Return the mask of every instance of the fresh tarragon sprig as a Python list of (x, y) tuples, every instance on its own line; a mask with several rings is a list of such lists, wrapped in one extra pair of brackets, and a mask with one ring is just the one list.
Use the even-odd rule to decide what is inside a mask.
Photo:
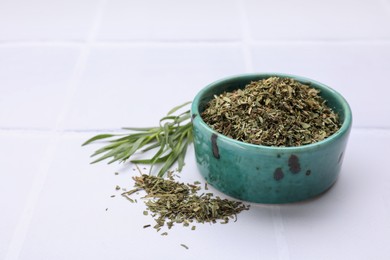
[(151, 169), (155, 165), (161, 165), (157, 175), (161, 178), (177, 161), (178, 167), (178, 171), (182, 170), (187, 149), (193, 140), (192, 133), (192, 124), (190, 120), (190, 109), (175, 116), (174, 113), (192, 102), (187, 102), (170, 110), (167, 115), (160, 120), (159, 126), (155, 127), (141, 128), (128, 127), (123, 129), (131, 131), (131, 133), (123, 134), (100, 134), (92, 137), (81, 145), (84, 146), (94, 142), (104, 140), (109, 143), (93, 153), (91, 157), (99, 157), (91, 163), (96, 163), (109, 158), (109, 164), (117, 161), (122, 162), (126, 162), (137, 152), (144, 152), (155, 149), (157, 151), (152, 158), (131, 160), (132, 163), (147, 164), (151, 165)]

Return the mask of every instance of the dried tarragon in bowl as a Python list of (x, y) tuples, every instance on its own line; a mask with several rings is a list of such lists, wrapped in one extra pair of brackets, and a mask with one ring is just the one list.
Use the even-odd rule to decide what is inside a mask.
[(340, 127), (339, 115), (327, 106), (326, 102), (319, 94), (319, 90), (310, 87), (290, 78), (271, 77), (266, 79), (251, 82), (242, 89), (238, 89), (231, 92), (225, 92), (213, 98), (207, 105), (202, 114), (203, 120), (212, 128), (218, 132), (228, 137), (244, 142), (258, 145), (287, 147), (298, 146), (314, 143), (323, 140), (337, 131)]

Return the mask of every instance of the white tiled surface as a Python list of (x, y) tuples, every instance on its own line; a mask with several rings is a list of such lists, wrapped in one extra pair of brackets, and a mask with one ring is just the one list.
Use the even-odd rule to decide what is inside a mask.
[(32, 184), (38, 173), (41, 167), (41, 159), (48, 144), (49, 138), (41, 134), (0, 133), (0, 140), (1, 146), (0, 153), (0, 157), (3, 158), (0, 179), (0, 186), (1, 194), (0, 199), (1, 215), (0, 228), (1, 232), (0, 239), (0, 259), (4, 258), (20, 217), (24, 210)]
[[(390, 141), (390, 106), (389, 97), (390, 49), (390, 0), (360, 1), (254, 1), (250, 0), (212, 1), (127, 1), (121, 0), (83, 1), (14, 1), (0, 0), (0, 217), (0, 259), (239, 259), (390, 259), (390, 177), (387, 164)], [(320, 198), (302, 203), (277, 206), (252, 205), (251, 210), (240, 214), (238, 222), (225, 225), (198, 225), (196, 232), (176, 227), (164, 238), (151, 230), (141, 228), (151, 220), (142, 215), (143, 205), (129, 203), (119, 196), (111, 198), (116, 185), (130, 187), (133, 170), (117, 165), (89, 165), (89, 156), (98, 146), (81, 148), (79, 144), (96, 133), (117, 130), (123, 126), (138, 126), (153, 125), (171, 107), (191, 99), (205, 85), (222, 77), (247, 72), (264, 72), (268, 71), (296, 74), (324, 82), (343, 94), (351, 105), (354, 115), (354, 124), (341, 176), (335, 186)], [(184, 181), (202, 180), (195, 167), (192, 149), (188, 155), (182, 177)], [(189, 251), (182, 248), (181, 243), (189, 245)]]
[(388, 12), (388, 5), (385, 1), (379, 0), (367, 1), (369, 0), (345, 0), (309, 1), (305, 0), (285, 1), (259, 0), (244, 0), (248, 9), (248, 17), (251, 22), (251, 29), (253, 33), (253, 38), (259, 40), (322, 40), (326, 41), (333, 40), (377, 40), (390, 39), (390, 18)]
[(80, 51), (76, 48), (53, 47), (43, 46), (18, 46), (12, 47), (0, 45), (0, 127), (5, 128), (30, 128), (49, 129), (53, 127), (60, 110), (64, 104), (66, 91), (76, 63)]
[(93, 16), (95, 15), (99, 1), (92, 0), (72, 1), (50, 0), (0, 0), (0, 40), (5, 42), (8, 41), (47, 41), (54, 40), (58, 41), (69, 40), (75, 40), (80, 41), (85, 40), (88, 32), (92, 28)]
[(237, 8), (237, 1), (233, 0), (218, 0), (210, 1), (206, 0), (190, 1), (164, 0), (166, 1), (154, 0), (137, 1), (117, 0), (113, 0), (108, 2), (106, 9), (103, 16), (98, 36), (99, 40), (115, 41), (138, 40), (154, 40), (158, 41), (167, 40), (173, 41), (194, 40), (214, 40), (218, 41), (229, 40), (236, 40), (240, 39), (240, 33), (239, 14)]

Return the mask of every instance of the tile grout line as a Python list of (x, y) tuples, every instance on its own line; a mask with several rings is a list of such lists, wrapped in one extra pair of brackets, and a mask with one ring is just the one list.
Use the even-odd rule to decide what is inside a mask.
[(250, 73), (253, 72), (253, 64), (251, 55), (250, 44), (251, 37), (249, 23), (247, 13), (245, 8), (245, 4), (243, 0), (237, 0), (240, 15), (241, 33), (241, 46), (244, 58), (245, 66), (245, 71)]
[(103, 13), (107, 0), (100, 0), (99, 6), (98, 6), (96, 15), (94, 23), (87, 37), (85, 44), (83, 46), (76, 64), (74, 72), (69, 82), (69, 87), (68, 87), (64, 105), (61, 110), (57, 119), (56, 124), (54, 130), (62, 132), (62, 125), (68, 113), (70, 108), (71, 102), (77, 91), (77, 87), (78, 87), (82, 76), (85, 70), (90, 52), (92, 46), (94, 42), (98, 32), (100, 25)]
[(53, 134), (40, 163), (37, 175), (34, 179), (23, 211), (21, 215), (10, 242), (5, 258), (5, 260), (14, 260), (19, 259), (34, 213), (35, 208), (38, 202), (48, 175), (53, 158), (63, 132), (62, 129), (62, 125), (70, 108), (72, 99), (75, 94), (83, 73), (85, 69), (90, 51), (90, 47), (96, 37), (103, 13), (107, 0), (101, 0), (98, 6), (94, 20), (93, 26), (88, 34), (86, 41), (80, 52), (80, 54), (71, 77), (68, 84), (66, 96), (61, 110), (57, 118), (56, 123), (52, 132)]
[(288, 241), (287, 243), (285, 228), (280, 206), (276, 205), (271, 207), (273, 225), (274, 229), (274, 232), (276, 240), (277, 250), (278, 256), (278, 260), (290, 260), (290, 255)]
[[(192, 46), (208, 46), (231, 45), (238, 45), (242, 44), (243, 40), (231, 40), (227, 39), (223, 40), (198, 39), (190, 39), (188, 40), (135, 40), (113, 41), (95, 41), (89, 45), (95, 47), (154, 47), (158, 46), (165, 47)], [(273, 39), (265, 40), (255, 40), (248, 36), (246, 43), (248, 46), (253, 45), (313, 45), (317, 44), (340, 45), (348, 45), (352, 44), (357, 45), (370, 45), (390, 44), (390, 39), (378, 39), (370, 40), (358, 39), (346, 40), (348, 39), (330, 40), (317, 39), (307, 40), (271, 40)], [(50, 47), (81, 47), (85, 45), (85, 41), (12, 41), (8, 42), (0, 42), (0, 48), (7, 47), (35, 47), (39, 46)], [(240, 18), (242, 19), (241, 23), (249, 23), (246, 18)], [(245, 32), (250, 36), (249, 24)], [(388, 8), (390, 14), (390, 3)], [(246, 28), (243, 25), (242, 29)]]
[[(229, 39), (223, 40), (193, 39), (188, 40), (142, 40), (108, 41), (94, 41), (90, 46), (97, 47), (134, 47), (143, 46), (152, 47), (159, 46), (168, 47), (189, 46), (201, 46), (228, 45), (240, 44), (240, 40)], [(82, 46), (86, 43), (82, 41), (16, 41), (12, 42), (0, 42), (0, 48), (5, 47), (27, 47), (35, 46), (56, 47), (78, 47)]]

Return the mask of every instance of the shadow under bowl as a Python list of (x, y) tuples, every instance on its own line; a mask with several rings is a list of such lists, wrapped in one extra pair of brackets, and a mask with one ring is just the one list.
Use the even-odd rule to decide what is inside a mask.
[[(312, 198), (328, 190), (336, 180), (340, 172), (352, 123), (352, 113), (347, 101), (337, 92), (323, 84), (307, 78), (292, 75), (276, 73), (267, 73), (265, 74), (247, 74), (230, 77), (211, 83), (198, 93), (192, 103), (191, 111), (193, 126), (194, 144), (197, 167), (207, 182), (222, 192), (235, 198), (246, 201), (259, 203), (276, 204), (295, 202)], [(336, 133), (321, 141), (311, 144), (293, 147), (275, 147), (250, 144), (235, 140), (216, 132), (203, 121), (201, 115), (209, 101), (216, 95), (245, 87), (250, 82), (268, 78), (273, 76), (292, 78), (304, 84), (314, 88), (320, 90), (320, 96), (327, 101), (327, 105), (333, 109), (340, 116), (341, 126)]]

